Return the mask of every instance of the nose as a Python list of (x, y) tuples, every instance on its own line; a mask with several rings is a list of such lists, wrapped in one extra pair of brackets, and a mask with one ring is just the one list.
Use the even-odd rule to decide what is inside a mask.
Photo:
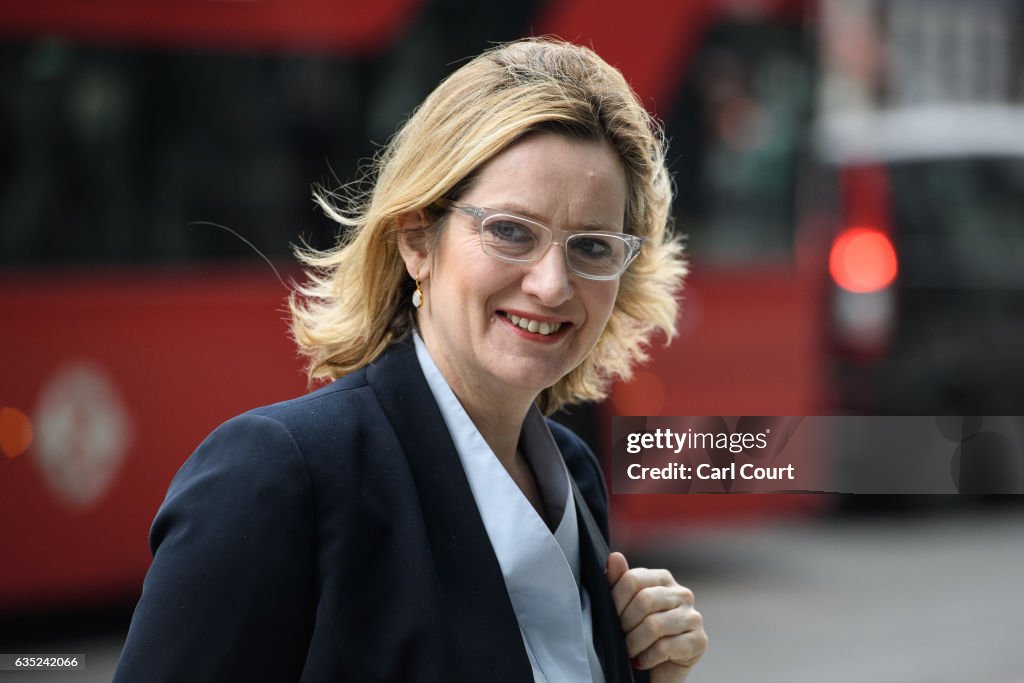
[(536, 262), (528, 266), (522, 284), (523, 291), (534, 297), (545, 306), (553, 308), (572, 298), (574, 291), (574, 287), (568, 270), (563, 245), (552, 243), (545, 254)]

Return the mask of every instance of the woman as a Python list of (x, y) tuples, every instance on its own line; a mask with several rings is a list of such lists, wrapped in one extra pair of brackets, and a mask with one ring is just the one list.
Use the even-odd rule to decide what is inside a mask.
[(242, 414), (210, 435), (177, 474), (150, 531), (154, 557), (114, 680), (375, 681), (620, 681), (646, 677), (681, 682), (705, 649), (706, 637), (691, 594), (663, 570), (629, 569), (622, 554), (601, 552), (607, 533), (607, 499), (597, 461), (577, 436), (542, 417), (569, 402), (602, 398), (611, 379), (627, 377), (652, 332), (672, 334), (683, 264), (666, 227), (670, 192), (660, 136), (620, 74), (587, 49), (548, 40), (525, 40), (495, 48), (461, 67), (432, 93), (384, 150), (371, 194), (351, 212), (320, 202), (348, 231), (336, 250), (301, 253), (312, 278), (291, 300), (295, 338), (310, 361), (310, 377), (337, 380), (305, 397)]

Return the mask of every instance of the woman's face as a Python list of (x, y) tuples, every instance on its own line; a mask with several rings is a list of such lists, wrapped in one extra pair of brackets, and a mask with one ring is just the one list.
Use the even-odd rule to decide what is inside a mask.
[[(453, 209), (436, 251), (422, 262), (419, 280), (424, 280), (425, 304), (418, 311), (419, 329), (437, 365), (462, 400), (476, 396), (532, 399), (581, 363), (594, 346), (611, 315), (618, 289), (618, 280), (598, 281), (581, 278), (567, 270), (563, 246), (552, 244), (539, 261), (529, 264), (508, 263), (483, 253), (477, 224), (472, 217)], [(466, 204), (500, 210), (530, 218), (556, 230), (623, 230), (627, 185), (622, 165), (612, 147), (606, 142), (576, 142), (552, 133), (535, 133), (523, 138), (482, 167), (471, 189), (459, 201)], [(548, 324), (548, 335), (543, 327), (532, 333), (510, 317)]]

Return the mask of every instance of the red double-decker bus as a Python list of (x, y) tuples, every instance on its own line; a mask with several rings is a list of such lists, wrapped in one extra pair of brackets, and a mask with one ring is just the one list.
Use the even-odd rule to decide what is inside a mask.
[[(301, 277), (288, 258), (291, 244), (329, 245), (338, 228), (312, 209), (310, 184), (331, 187), (357, 176), (357, 169), (456, 61), (499, 41), (532, 34), (554, 34), (592, 46), (625, 74), (648, 106), (665, 122), (678, 191), (676, 228), (690, 236), (692, 264), (678, 339), (602, 405), (566, 416), (603, 453), (610, 414), (809, 414), (820, 393), (815, 290), (798, 267), (793, 245), (797, 215), (793, 190), (814, 85), (813, 4), (794, 0), (661, 2), (642, 0), (623, 12), (616, 3), (540, 0), (492, 9), (469, 2), (266, 0), (227, 2), (139, 3), (126, 0), (39, 0), (0, 7), (0, 66), (4, 73), (0, 215), (0, 358), (0, 526), (4, 560), (0, 565), (0, 611), (22, 611), (123, 599), (136, 595), (150, 560), (146, 532), (173, 474), (206, 433), (233, 414), (306, 391), (304, 372), (287, 335), (284, 280)], [(783, 496), (615, 496), (612, 508), (619, 543), (637, 543), (667, 527), (819, 508), (812, 499)]]

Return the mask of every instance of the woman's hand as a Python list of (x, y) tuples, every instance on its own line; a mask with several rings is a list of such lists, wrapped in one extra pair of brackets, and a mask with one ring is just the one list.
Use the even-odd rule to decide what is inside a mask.
[(630, 568), (622, 553), (614, 552), (608, 558), (607, 577), (612, 589), (612, 596), (626, 636), (626, 648), (635, 668), (650, 670), (652, 683), (679, 683), (685, 680), (708, 646), (701, 615), (694, 608), (694, 595), (689, 589), (678, 584), (669, 571), (662, 569)]

